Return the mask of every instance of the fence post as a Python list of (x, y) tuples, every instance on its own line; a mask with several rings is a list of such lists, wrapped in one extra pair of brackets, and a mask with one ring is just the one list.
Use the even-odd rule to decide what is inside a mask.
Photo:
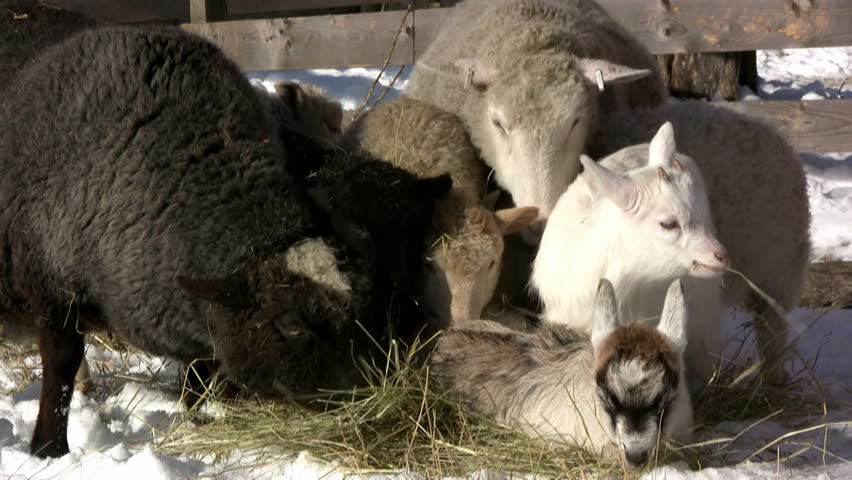
[(225, 20), (227, 16), (226, 0), (190, 0), (190, 19), (191, 23), (205, 23)]
[(658, 56), (658, 61), (668, 87), (673, 96), (685, 98), (711, 98), (717, 94), (726, 100), (739, 100), (740, 85), (746, 85), (756, 92), (757, 75), (755, 51), (749, 52), (703, 53), (690, 53)]

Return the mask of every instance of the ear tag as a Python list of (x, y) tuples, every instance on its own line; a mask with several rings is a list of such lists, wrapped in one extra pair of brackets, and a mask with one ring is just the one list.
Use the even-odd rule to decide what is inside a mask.
[(602, 72), (601, 70), (595, 70), (595, 74), (597, 85), (599, 91), (603, 92), (605, 88)]
[(472, 83), (474, 75), (474, 69), (470, 68), (469, 68), (466, 73), (465, 78), (464, 85), (463, 89), (465, 90), (469, 89)]

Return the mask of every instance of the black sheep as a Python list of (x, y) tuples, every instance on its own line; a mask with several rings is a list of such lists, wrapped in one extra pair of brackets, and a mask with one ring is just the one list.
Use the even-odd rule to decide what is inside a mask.
[[(214, 359), (232, 379), (261, 394), (300, 393), (323, 387), (344, 387), (356, 381), (352, 362), (339, 359), (370, 354), (370, 342), (360, 342), (360, 323), (382, 335), (389, 324), (385, 311), (409, 272), (392, 272), (392, 268), (418, 268), (423, 248), (406, 250), (403, 262), (380, 262), (378, 235), (395, 235), (398, 244), (418, 246), (435, 198), (449, 190), (450, 178), (418, 180), (398, 170), (372, 170), (369, 161), (316, 184), (308, 196), (286, 171), (287, 153), (279, 141), (266, 107), (237, 67), (209, 42), (174, 29), (113, 27), (85, 31), (47, 50), (25, 66), (7, 91), (0, 113), (6, 127), (0, 127), (0, 202), (0, 320), (13, 324), (36, 323), (44, 373), (40, 410), (30, 449), (41, 457), (67, 453), (66, 427), (73, 379), (83, 354), (83, 333), (95, 321), (105, 323), (118, 337), (143, 350), (189, 362), (198, 358)], [(356, 182), (369, 182), (371, 203), (362, 209), (356, 197), (330, 219), (338, 231), (360, 233), (357, 250), (338, 240), (310, 196), (322, 199), (320, 208), (341, 199), (339, 191), (361, 194)], [(412, 299), (399, 308), (413, 327), (422, 324), (423, 316)], [(316, 249), (323, 251), (332, 273), (311, 263)], [(351, 350), (322, 358), (310, 352), (339, 349), (344, 344)], [(329, 276), (343, 278), (344, 288), (327, 281)], [(402, 196), (378, 201), (385, 193)]]
[(0, 0), (0, 72), (0, 90), (7, 86), (18, 71), (27, 61), (49, 46), (65, 40), (76, 32), (95, 26), (94, 21), (80, 14), (45, 5), (36, 0)]

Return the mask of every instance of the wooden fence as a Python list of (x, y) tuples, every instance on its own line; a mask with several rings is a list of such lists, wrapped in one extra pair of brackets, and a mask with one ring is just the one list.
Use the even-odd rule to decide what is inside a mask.
[[(362, 13), (349, 13), (288, 17), (289, 13), (374, 5), (382, 2), (364, 0), (47, 0), (59, 7), (83, 12), (100, 19), (121, 22), (174, 22), (217, 43), (244, 71), (292, 70), (383, 65), (396, 38), (396, 46), (390, 58), (390, 65), (411, 65), (430, 43), (450, 12), (447, 8), (428, 8), (454, 3), (417, 0), (410, 2), (417, 8), (406, 17), (403, 10)], [(852, 45), (852, 0), (597, 0), (605, 9), (638, 37), (654, 54), (741, 51), (751, 50)], [(769, 101), (745, 102), (746, 108), (770, 114), (798, 150), (813, 152), (852, 151), (852, 98), (813, 101)], [(386, 2), (398, 7), (409, 2)]]

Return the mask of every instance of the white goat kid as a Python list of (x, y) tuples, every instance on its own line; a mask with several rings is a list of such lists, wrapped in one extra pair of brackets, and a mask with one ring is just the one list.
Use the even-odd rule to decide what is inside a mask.
[(688, 337), (690, 348), (685, 354), (690, 380), (700, 382), (712, 374), (714, 354), (718, 353), (720, 332), (719, 327), (722, 307), (721, 276), (729, 266), (727, 252), (715, 236), (704, 180), (690, 158), (676, 152), (673, 127), (666, 122), (649, 144), (649, 165), (621, 174), (615, 173), (586, 156), (580, 158), (585, 170), (560, 198), (548, 222), (533, 268), (532, 283), (544, 304), (543, 318), (549, 322), (566, 324), (590, 332), (593, 325), (591, 315), (598, 278), (611, 279), (617, 293), (619, 314), (625, 321), (646, 321), (655, 324), (664, 301), (667, 286), (675, 279), (683, 277), (690, 284)]

